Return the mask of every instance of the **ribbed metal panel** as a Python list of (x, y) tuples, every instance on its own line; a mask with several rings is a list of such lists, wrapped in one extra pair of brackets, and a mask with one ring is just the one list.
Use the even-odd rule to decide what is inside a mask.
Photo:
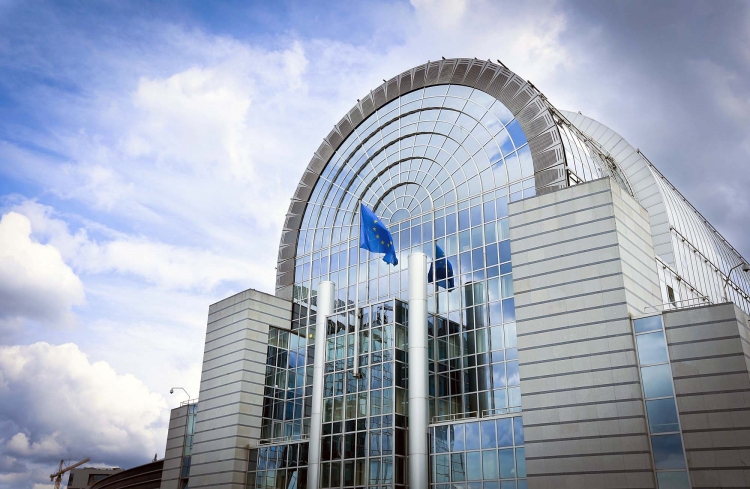
[(557, 146), (537, 153), (533, 155), (533, 164), (535, 172), (538, 172), (555, 165), (564, 162), (563, 147)]
[(560, 142), (559, 134), (556, 127), (554, 127), (549, 130), (541, 134), (535, 138), (529, 141), (529, 145), (532, 155), (537, 154), (543, 150), (547, 149), (551, 146)]
[(495, 65), (490, 64), (486, 63), (484, 68), (476, 83), (475, 82), (475, 87), (483, 91), (487, 91), (487, 86), (492, 80), (495, 76), (497, 72)]
[(412, 82), (411, 71), (401, 74), (399, 80), (399, 94), (402, 95), (407, 93), (412, 90)]
[(420, 88), (424, 86), (425, 80), (426, 65), (421, 65), (415, 69), (412, 81), (412, 89), (416, 89)]
[(312, 188), (299, 184), (297, 188), (294, 195), (295, 199), (307, 201), (312, 193)]
[[(537, 116), (544, 108), (541, 101), (537, 98), (517, 113), (516, 119), (522, 124), (527, 124)], [(526, 138), (529, 138), (528, 134)]]
[(445, 84), (450, 83), (451, 78), (456, 64), (455, 60), (442, 61), (441, 65), (440, 74), (439, 73), (437, 84)]
[(564, 181), (566, 175), (566, 171), (564, 165), (560, 165), (556, 167), (543, 170), (535, 173), (535, 184), (537, 188), (541, 187), (545, 187), (553, 183), (558, 183)]
[(553, 119), (549, 113), (545, 112), (540, 114), (537, 118), (523, 125), (527, 138), (533, 138), (554, 125)]
[(325, 165), (325, 161), (317, 155), (313, 157), (308, 165), (307, 170), (313, 172), (318, 173), (322, 172)]
[(387, 81), (386, 86), (386, 100), (389, 102), (398, 97), (399, 96), (398, 81), (398, 77), (394, 77)]
[(456, 84), (461, 84), (468, 69), (469, 63), (468, 61), (459, 61), (456, 66), (454, 71), (451, 77), (451, 83)]
[(486, 92), (491, 95), (497, 99), (499, 99), (502, 90), (510, 78), (510, 76), (503, 72), (499, 72), (496, 77), (492, 80), (487, 89)]
[(381, 85), (372, 92), (372, 96), (375, 107), (379, 108), (386, 103), (386, 99), (384, 86)]
[(327, 135), (326, 140), (332, 148), (337, 148), (342, 141), (343, 143), (343, 138), (339, 132), (335, 128)]
[(337, 125), (338, 132), (342, 135), (344, 139), (349, 135), (353, 128), (352, 124), (349, 119), (347, 114)]
[(519, 112), (523, 108), (527, 105), (535, 94), (532, 88), (528, 86), (523, 87), (510, 102), (508, 107), (514, 114)]
[(374, 104), (371, 93), (369, 94), (362, 99), (360, 104), (363, 117), (366, 118), (374, 112)]
[(353, 128), (357, 127), (364, 119), (360, 110), (359, 105), (357, 105), (347, 114), (351, 122)]
[(519, 77), (515, 76), (502, 88), (498, 97), (497, 98), (506, 105), (506, 107), (510, 108), (510, 103), (515, 95), (518, 91), (523, 82)]
[(319, 147), (316, 153), (321, 159), (326, 161), (332, 156), (334, 151), (332, 147), (325, 141), (319, 146)]
[(286, 272), (290, 272), (294, 270), (294, 260), (284, 260), (286, 261), (282, 262), (278, 268), (278, 270), (282, 273)]
[(437, 83), (440, 70), (440, 62), (432, 62), (428, 65), (426, 78), (425, 85), (433, 85)]
[(474, 60), (476, 61), (473, 61), (462, 82), (462, 84), (469, 86), (475, 86), (478, 78), (483, 67), (485, 66), (486, 62)]

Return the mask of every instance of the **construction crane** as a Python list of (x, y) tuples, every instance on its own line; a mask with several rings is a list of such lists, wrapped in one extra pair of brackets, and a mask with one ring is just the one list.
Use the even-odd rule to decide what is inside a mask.
[(54, 487), (56, 489), (60, 489), (63, 474), (90, 461), (90, 458), (87, 458), (77, 463), (64, 468), (63, 467), (64, 462), (62, 459), (59, 466), (58, 471), (50, 475), (50, 480), (55, 482)]

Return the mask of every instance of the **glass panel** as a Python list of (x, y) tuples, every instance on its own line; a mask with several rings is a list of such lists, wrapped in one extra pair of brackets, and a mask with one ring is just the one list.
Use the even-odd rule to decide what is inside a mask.
[(482, 480), (481, 457), (481, 452), (469, 452), (466, 454), (467, 458), (467, 466), (468, 480)]
[(448, 426), (439, 426), (435, 428), (434, 442), (435, 446), (435, 453), (441, 453), (448, 452)]
[(497, 447), (509, 447), (513, 446), (512, 425), (512, 418), (505, 418), (496, 420), (498, 438)]
[(658, 433), (679, 431), (678, 416), (676, 409), (674, 398), (668, 398), (658, 400), (646, 401), (646, 406), (648, 415), (649, 425), (651, 433)]
[(653, 450), (655, 466), (656, 470), (663, 469), (676, 469), (685, 468), (685, 463), (681, 439), (679, 434), (671, 435), (657, 435), (651, 436), (651, 441)]
[(662, 331), (646, 334), (636, 336), (639, 359), (642, 365), (667, 362), (668, 360), (667, 348), (663, 330)]
[(504, 449), (499, 451), (499, 456), (500, 478), (510, 478), (515, 477), (514, 449)]
[(674, 394), (672, 383), (671, 370), (668, 364), (647, 367), (643, 367), (641, 370), (643, 381), (644, 392), (647, 399), (661, 397), (673, 396)]
[(466, 470), (463, 453), (457, 453), (451, 455), (451, 477), (454, 482), (459, 481), (464, 481), (466, 478)]
[(662, 319), (660, 315), (637, 319), (634, 322), (634, 328), (636, 333), (641, 333), (645, 332), (658, 330), (662, 329)]
[(480, 440), (479, 431), (479, 423), (468, 423), (465, 425), (466, 443), (466, 449), (471, 450), (480, 448), (479, 443), (480, 445), (479, 438)]
[(517, 477), (526, 477), (525, 449), (523, 448), (516, 448), (516, 455)]
[(464, 438), (464, 424), (461, 423), (451, 426), (451, 451), (459, 451), (465, 449)]
[(498, 470), (497, 461), (498, 463), (497, 455), (495, 450), (486, 450), (482, 452), (482, 471), (484, 479), (494, 479), (498, 478)]
[(524, 443), (523, 421), (522, 417), (513, 417), (514, 430), (515, 444), (516, 446), (523, 445)]
[(668, 472), (657, 472), (658, 488), (661, 489), (689, 489), (690, 487), (688, 475), (686, 471), (672, 471)]
[(496, 448), (495, 423), (492, 421), (482, 421), (481, 424), (481, 438), (482, 448)]

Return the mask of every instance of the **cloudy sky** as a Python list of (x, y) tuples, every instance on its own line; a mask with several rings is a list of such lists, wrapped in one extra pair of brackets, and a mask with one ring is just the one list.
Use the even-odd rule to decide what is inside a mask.
[(558, 108), (579, 111), (614, 128), (641, 150), (745, 256), (750, 256), (750, 4), (738, 2), (502, 2), (418, 0), (377, 3), (265, 2), (60, 2), (0, 0), (0, 435), (0, 488), (42, 488), (58, 460), (91, 457), (95, 463), (129, 467), (163, 455), (168, 413), (185, 395), (168, 395), (169, 387), (180, 386), (197, 396), (207, 305), (246, 287), (273, 292), (274, 264), (283, 216), (298, 179), (320, 141), (355, 101), (386, 78), (439, 56), (499, 59), (541, 89)]

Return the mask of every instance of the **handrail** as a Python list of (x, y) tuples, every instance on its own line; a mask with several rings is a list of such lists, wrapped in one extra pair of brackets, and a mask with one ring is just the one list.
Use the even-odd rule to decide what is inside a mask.
[(507, 407), (505, 408), (497, 408), (487, 409), (480, 411), (474, 411), (463, 413), (450, 414), (433, 416), (431, 420), (431, 424), (464, 419), (481, 419), (501, 415), (512, 414), (521, 411), (513, 411), (513, 409), (517, 409), (521, 407)]
[(258, 445), (268, 445), (281, 444), (292, 441), (305, 441), (309, 440), (310, 436), (309, 434), (301, 434), (299, 435), (293, 435), (280, 437), (261, 439), (258, 441)]
[[(657, 312), (664, 311), (666, 306), (672, 306), (671, 309), (679, 309), (695, 307), (712, 304), (708, 296), (701, 296), (703, 297), (698, 297), (660, 304), (655, 306), (646, 306), (642, 311), (645, 315), (649, 309), (653, 309)], [(689, 304), (695, 301), (701, 301), (695, 304)], [(679, 305), (677, 304), (688, 303), (687, 305)]]
[(200, 399), (196, 398), (194, 399), (189, 399), (180, 403), (180, 407), (181, 407), (193, 404), (197, 404), (199, 400)]
[(461, 419), (472, 418), (478, 418), (479, 411), (470, 411), (472, 412), (450, 414), (444, 415), (437, 415), (432, 417), (432, 423), (436, 423)]

